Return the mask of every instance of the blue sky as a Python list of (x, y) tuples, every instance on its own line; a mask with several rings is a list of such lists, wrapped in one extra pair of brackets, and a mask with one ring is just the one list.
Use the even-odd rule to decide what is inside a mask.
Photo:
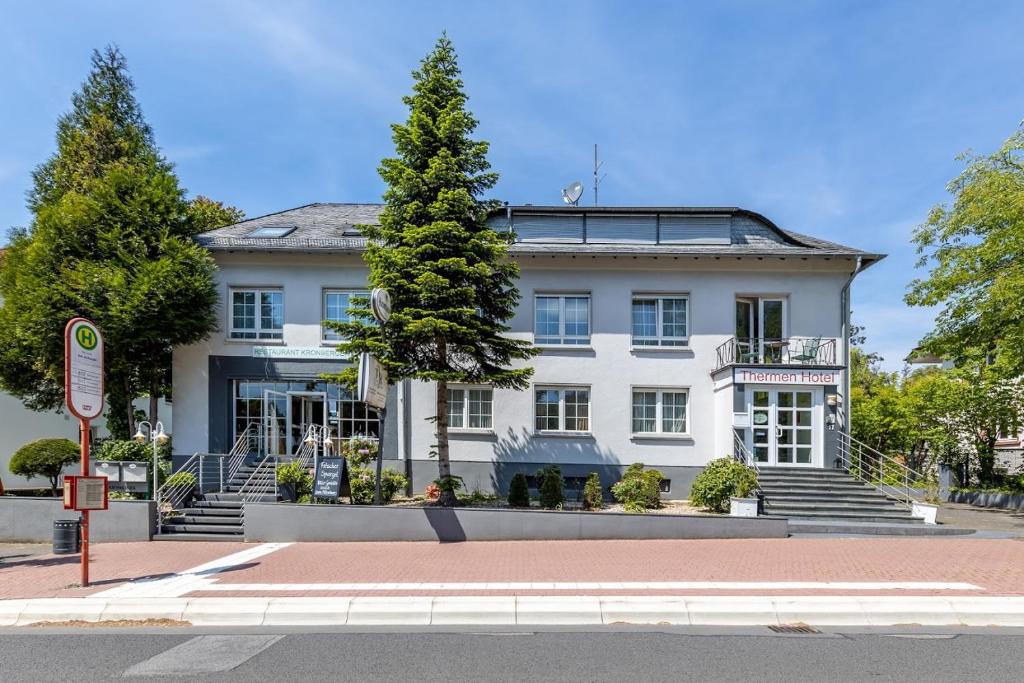
[(1024, 118), (1020, 68), (1024, 61), (1024, 2), (647, 2), (222, 2), (1, 2), (0, 22), (0, 228), (28, 223), (24, 199), (32, 168), (53, 151), (54, 124), (87, 72), (90, 49), (117, 42), (128, 58), (144, 111), (186, 188), (239, 206), (252, 216), (315, 201), (377, 201), (382, 191), (377, 162), (392, 151), (389, 124), (405, 117), (400, 97), (409, 90), (411, 69), (446, 29), (460, 54), (471, 108), (480, 120), (479, 136), (491, 142), (491, 164), (503, 175), (494, 195), (514, 203), (558, 203), (560, 187), (591, 174), (592, 144), (599, 143), (607, 174), (601, 193), (602, 204), (737, 205), (763, 213), (783, 226), (891, 256), (855, 282), (854, 314), (892, 370), (931, 324), (932, 311), (905, 308), (901, 299), (916, 259), (908, 237), (933, 204), (946, 201), (945, 185), (960, 169), (957, 153), (994, 150)]

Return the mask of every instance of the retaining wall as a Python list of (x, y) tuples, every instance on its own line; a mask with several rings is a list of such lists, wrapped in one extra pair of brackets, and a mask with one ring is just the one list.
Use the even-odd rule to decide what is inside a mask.
[[(53, 521), (59, 519), (77, 519), (80, 513), (64, 509), (61, 498), (40, 498), (13, 496), (0, 496), (0, 542), (51, 542), (53, 537)], [(90, 517), (90, 542), (102, 542), (149, 541), (155, 530), (155, 504), (151, 501), (110, 501), (108, 510), (91, 512)]]
[(746, 518), (719, 516), (571, 512), (460, 508), (453, 509), (263, 503), (245, 504), (245, 540), (254, 542), (335, 541), (445, 541), (640, 539), (776, 538), (788, 536), (788, 525), (786, 519)]
[(982, 507), (1024, 510), (1024, 494), (1017, 494), (998, 492), (976, 492), (954, 491), (949, 494), (948, 502), (969, 504)]

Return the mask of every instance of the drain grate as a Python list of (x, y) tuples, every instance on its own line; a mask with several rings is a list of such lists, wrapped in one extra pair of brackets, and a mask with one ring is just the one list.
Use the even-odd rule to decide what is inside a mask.
[(820, 634), (820, 631), (806, 624), (791, 624), (789, 625), (769, 625), (768, 628), (772, 631), (777, 633), (794, 634)]

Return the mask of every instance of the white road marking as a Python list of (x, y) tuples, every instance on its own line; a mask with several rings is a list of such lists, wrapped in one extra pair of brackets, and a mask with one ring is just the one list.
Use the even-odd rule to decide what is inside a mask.
[(321, 591), (364, 591), (368, 592), (431, 591), (556, 590), (560, 591), (597, 590), (831, 590), (854, 591), (903, 590), (954, 590), (958, 591), (983, 590), (980, 586), (968, 583), (948, 582), (748, 582), (698, 581), (664, 581), (660, 582), (537, 582), (387, 583), (274, 583), (238, 584), (211, 582), (200, 589), (206, 591), (272, 592)]
[(280, 640), (284, 635), (207, 635), (193, 638), (139, 663), (125, 670), (122, 675), (126, 677), (139, 676), (183, 676), (215, 673), (228, 671), (236, 668)]
[(251, 561), (291, 545), (291, 543), (265, 543), (203, 564), (167, 577), (138, 580), (92, 595), (97, 598), (116, 597), (178, 597), (194, 591), (205, 590), (214, 583), (215, 579), (209, 578), (221, 572), (238, 567)]

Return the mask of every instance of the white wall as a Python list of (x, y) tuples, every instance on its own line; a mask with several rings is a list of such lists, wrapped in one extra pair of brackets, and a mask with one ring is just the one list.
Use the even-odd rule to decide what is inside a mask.
[[(534, 292), (577, 291), (591, 293), (592, 349), (549, 349), (529, 363), (535, 368), (533, 384), (579, 384), (591, 386), (593, 437), (533, 436), (533, 391), (495, 390), (493, 435), (453, 434), (451, 447), (454, 460), (488, 462), (500, 458), (530, 462), (627, 463), (640, 461), (653, 466), (699, 466), (731, 449), (732, 390), (714, 392), (711, 373), (716, 363), (716, 347), (734, 335), (736, 295), (782, 295), (788, 298), (787, 315), (788, 336), (837, 337), (841, 334), (840, 291), (853, 265), (844, 261), (763, 259), (632, 258), (522, 257), (521, 306), (511, 323), (512, 335), (532, 340)], [(333, 346), (321, 343), (322, 293), (324, 288), (365, 288), (367, 270), (358, 255), (218, 254), (218, 286), (225, 301), (230, 286), (284, 287), (285, 321), (283, 344), (292, 347)], [(228, 341), (226, 311), (220, 311), (221, 329), (204, 342), (174, 351), (175, 452), (205, 451), (208, 443), (208, 355), (252, 356), (252, 347), (274, 342)], [(630, 307), (633, 292), (681, 293), (690, 295), (690, 345), (688, 349), (630, 351)], [(689, 436), (682, 439), (631, 439), (631, 386), (686, 387), (690, 392)], [(411, 406), (411, 458), (427, 459), (434, 440), (432, 424), (424, 420), (434, 412), (434, 390), (431, 384), (414, 382), (406, 402)]]

